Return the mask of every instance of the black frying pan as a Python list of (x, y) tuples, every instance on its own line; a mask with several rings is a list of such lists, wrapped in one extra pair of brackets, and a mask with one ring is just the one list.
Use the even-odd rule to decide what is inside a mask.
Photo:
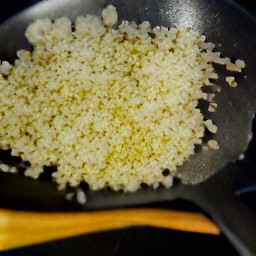
[[(76, 16), (90, 13), (99, 15), (102, 9), (108, 4), (116, 5), (119, 15), (119, 20), (133, 20), (137, 22), (148, 20), (154, 25), (191, 27), (207, 36), (207, 40), (216, 43), (216, 49), (220, 51), (225, 55), (234, 59), (239, 58), (245, 60), (247, 66), (243, 73), (235, 76), (239, 86), (235, 89), (223, 84), (227, 73), (224, 69), (217, 67), (220, 76), (217, 83), (222, 85), (222, 91), (216, 97), (219, 109), (213, 114), (206, 113), (202, 105), (202, 111), (218, 125), (218, 134), (214, 137), (219, 143), (221, 149), (205, 151), (200, 150), (181, 168), (179, 177), (182, 182), (175, 185), (170, 189), (161, 188), (156, 190), (144, 189), (132, 194), (103, 191), (95, 192), (87, 191), (88, 202), (83, 206), (65, 200), (64, 193), (56, 190), (55, 184), (46, 179), (36, 181), (22, 176), (0, 173), (0, 206), (37, 210), (79, 210), (84, 209), (91, 210), (104, 208), (121, 207), (175, 199), (180, 198), (192, 201), (199, 205), (212, 217), (236, 248), (243, 255), (256, 255), (256, 213), (238, 199), (237, 192), (256, 184), (256, 171), (245, 164), (233, 161), (246, 149), (251, 138), (252, 121), (256, 107), (256, 50), (256, 19), (251, 13), (245, 10), (233, 1), (189, 0), (180, 1), (176, 0), (114, 0), (110, 1), (104, 0), (54, 0), (46, 1), (27, 10), (7, 21), (0, 26), (0, 59), (14, 61), (16, 51), (22, 48), (31, 49), (24, 37), (24, 32), (27, 25), (37, 18), (42, 17), (56, 18), (62, 16), (67, 16), (74, 20)], [(8, 159), (5, 152), (1, 152), (2, 161), (16, 161)]]

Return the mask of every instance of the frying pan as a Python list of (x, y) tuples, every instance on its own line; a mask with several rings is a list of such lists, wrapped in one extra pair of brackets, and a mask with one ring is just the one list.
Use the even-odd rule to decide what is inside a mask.
[[(56, 185), (47, 179), (35, 180), (22, 176), (5, 173), (0, 173), (0, 198), (1, 206), (13, 208), (36, 210), (53, 211), (90, 210), (109, 208), (126, 207), (160, 201), (173, 200), (180, 198), (194, 202), (207, 212), (231, 242), (241, 255), (256, 255), (256, 212), (239, 200), (236, 192), (256, 185), (256, 170), (239, 161), (235, 161), (241, 153), (245, 151), (252, 136), (252, 122), (256, 107), (256, 79), (255, 70), (256, 50), (256, 21), (255, 16), (234, 1), (188, 0), (181, 1), (175, 0), (109, 0), (53, 0), (51, 1), (44, 1), (24, 11), (3, 23), (0, 27), (0, 60), (15, 61), (17, 49), (31, 49), (24, 36), (24, 32), (28, 24), (38, 18), (48, 17), (53, 18), (66, 16), (73, 20), (79, 15), (93, 14), (100, 15), (101, 10), (108, 4), (113, 4), (117, 8), (119, 15), (119, 22), (123, 20), (132, 20), (139, 22), (146, 20), (150, 21), (152, 26), (161, 25), (169, 27), (175, 26), (190, 27), (206, 35), (208, 41), (216, 43), (216, 49), (232, 59), (243, 59), (246, 63), (246, 68), (243, 73), (235, 75), (239, 86), (234, 89), (224, 84), (227, 73), (224, 68), (216, 67), (219, 77), (216, 84), (221, 85), (221, 92), (216, 95), (218, 110), (214, 113), (207, 113), (206, 108), (202, 103), (202, 112), (218, 126), (218, 132), (213, 138), (219, 142), (220, 149), (216, 150), (196, 150), (196, 154), (179, 169), (179, 182), (169, 189), (160, 188), (155, 190), (149, 189), (142, 189), (135, 193), (126, 193), (106, 191), (87, 191), (88, 202), (84, 205), (78, 205), (75, 201), (66, 202), (64, 192), (56, 191)], [(7, 155), (2, 152), (2, 161)]]

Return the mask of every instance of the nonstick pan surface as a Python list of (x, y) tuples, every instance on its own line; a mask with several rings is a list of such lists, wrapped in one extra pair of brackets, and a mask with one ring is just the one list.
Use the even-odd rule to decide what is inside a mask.
[[(256, 171), (243, 165), (233, 162), (245, 151), (252, 136), (251, 128), (256, 106), (256, 74), (255, 70), (256, 50), (256, 20), (252, 14), (238, 5), (233, 1), (187, 0), (183, 1), (173, 0), (144, 0), (140, 1), (132, 0), (128, 1), (120, 0), (110, 1), (96, 0), (64, 0), (60, 1), (54, 0), (44, 2), (26, 10), (10, 19), (0, 26), (0, 60), (15, 61), (17, 49), (31, 49), (24, 37), (24, 32), (28, 24), (38, 18), (47, 17), (54, 18), (66, 16), (74, 20), (78, 15), (95, 14), (99, 15), (102, 9), (108, 4), (116, 5), (119, 15), (119, 21), (126, 20), (132, 20), (139, 22), (146, 20), (150, 21), (152, 25), (191, 27), (206, 35), (208, 41), (216, 43), (216, 49), (232, 59), (243, 59), (246, 63), (246, 68), (242, 74), (235, 75), (239, 86), (235, 89), (225, 85), (225, 77), (227, 73), (224, 68), (216, 67), (219, 77), (217, 84), (221, 85), (221, 93), (216, 94), (216, 101), (218, 105), (217, 112), (209, 114), (202, 105), (202, 110), (206, 117), (211, 118), (218, 127), (218, 132), (213, 138), (218, 141), (220, 146), (219, 150), (198, 151), (180, 170), (179, 176), (181, 183), (175, 185), (170, 189), (161, 188), (156, 190), (144, 189), (132, 194), (119, 193), (107, 191), (87, 192), (88, 201), (83, 207), (73, 202), (66, 202), (64, 193), (56, 190), (55, 184), (46, 179), (37, 181), (24, 177), (0, 172), (0, 197), (1, 205), (6, 207), (39, 210), (79, 210), (84, 209), (91, 210), (116, 207), (124, 207), (158, 201), (172, 200), (179, 198), (190, 200), (201, 206), (215, 221), (241, 254), (248, 255), (256, 255), (256, 213), (241, 202), (235, 195), (235, 191), (256, 184)], [(2, 153), (3, 162), (6, 155)]]

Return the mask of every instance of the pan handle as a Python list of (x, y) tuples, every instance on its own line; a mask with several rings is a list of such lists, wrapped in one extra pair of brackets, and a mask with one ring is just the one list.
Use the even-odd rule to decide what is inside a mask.
[(246, 256), (256, 255), (256, 212), (240, 200), (236, 193), (237, 190), (242, 188), (245, 186), (251, 186), (256, 184), (256, 170), (255, 165), (252, 169), (248, 164), (241, 167), (236, 163), (232, 163), (215, 175), (211, 177), (206, 181), (193, 187), (191, 191), (194, 191), (186, 196), (192, 201), (193, 201), (206, 211), (228, 239), (241, 255)]

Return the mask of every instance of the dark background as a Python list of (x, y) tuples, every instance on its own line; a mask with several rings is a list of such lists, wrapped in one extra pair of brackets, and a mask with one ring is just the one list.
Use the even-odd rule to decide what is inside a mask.
[[(131, 228), (118, 230), (74, 237), (53, 242), (13, 250), (0, 253), (2, 255), (14, 256), (15, 255), (37, 256), (44, 255), (54, 256), (61, 255), (70, 255), (74, 256), (87, 255), (159, 255), (167, 254), (172, 255), (195, 255), (214, 256), (225, 255), (234, 256), (238, 255), (231, 245), (223, 235), (218, 236), (197, 234), (149, 227), (133, 227)], [(35, 3), (39, 2), (39, 0), (9, 0), (1, 2), (0, 15), (0, 23), (13, 15)], [(162, 202), (160, 207), (190, 211), (201, 211), (197, 207), (184, 201), (178, 201), (174, 203)], [(256, 12), (256, 7), (253, 6), (254, 1), (237, 1), (237, 2)], [(255, 191), (248, 196), (244, 196), (244, 200), (255, 207)], [(254, 160), (255, 156), (255, 140), (250, 145), (249, 153)], [(154, 208), (160, 205), (153, 205)]]

